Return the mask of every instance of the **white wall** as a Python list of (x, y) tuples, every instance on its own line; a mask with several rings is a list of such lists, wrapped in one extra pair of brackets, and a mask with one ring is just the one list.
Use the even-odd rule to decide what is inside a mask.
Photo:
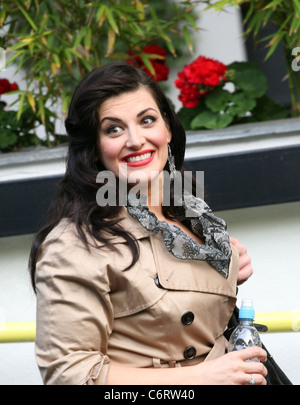
[[(246, 283), (239, 287), (238, 300), (239, 306), (242, 298), (253, 298), (256, 313), (288, 311), (300, 311), (300, 296), (299, 292), (300, 278), (300, 202), (291, 202), (293, 203), (280, 204), (219, 212), (218, 214), (227, 221), (229, 233), (239, 239), (241, 243), (245, 245), (252, 260), (254, 274)], [(294, 384), (300, 384), (300, 373), (299, 369), (300, 359), (300, 332), (291, 332), (289, 333), (268, 333), (262, 334), (262, 340), (269, 351)]]
[[(35, 296), (31, 287), (27, 265), (31, 243), (32, 235), (6, 237), (0, 239), (0, 322), (8, 322), (35, 321)], [(6, 384), (11, 385), (23, 385), (41, 384), (41, 379), (35, 362), (34, 353), (34, 342), (25, 342), (23, 343), (0, 343), (0, 385)]]

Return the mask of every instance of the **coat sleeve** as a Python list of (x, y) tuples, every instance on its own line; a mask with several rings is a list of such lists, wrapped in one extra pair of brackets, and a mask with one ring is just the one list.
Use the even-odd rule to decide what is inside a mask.
[(107, 355), (108, 339), (113, 327), (113, 310), (110, 300), (107, 270), (109, 254), (102, 254), (100, 249), (93, 248), (89, 251), (73, 232), (68, 231), (59, 234), (52, 232), (43, 244), (43, 249), (37, 265), (36, 275), (37, 295), (37, 327), (35, 347), (37, 361), (44, 384), (67, 385), (96, 384), (105, 384), (109, 365), (109, 359)]

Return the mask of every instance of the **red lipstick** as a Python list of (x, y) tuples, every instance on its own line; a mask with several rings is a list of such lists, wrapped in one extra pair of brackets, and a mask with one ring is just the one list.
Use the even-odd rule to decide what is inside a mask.
[[(154, 158), (155, 154), (155, 151), (153, 150), (145, 150), (138, 152), (129, 154), (125, 156), (122, 158), (122, 162), (127, 164), (127, 166), (133, 167), (137, 167), (146, 165), (150, 163)], [(146, 154), (148, 154), (151, 153), (150, 157), (146, 158), (142, 160), (133, 161), (131, 162), (127, 161), (128, 159)]]

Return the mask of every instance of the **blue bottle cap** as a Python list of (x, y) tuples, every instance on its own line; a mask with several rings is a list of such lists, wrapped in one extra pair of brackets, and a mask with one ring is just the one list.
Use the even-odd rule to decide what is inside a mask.
[(254, 319), (255, 313), (252, 300), (248, 299), (243, 299), (242, 302), (241, 307), (239, 311), (239, 319)]

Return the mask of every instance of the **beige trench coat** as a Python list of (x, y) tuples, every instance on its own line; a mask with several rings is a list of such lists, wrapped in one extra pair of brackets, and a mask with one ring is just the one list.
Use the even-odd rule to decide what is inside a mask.
[(118, 237), (114, 241), (121, 253), (112, 252), (105, 247), (87, 249), (76, 235), (75, 226), (64, 219), (46, 238), (37, 266), (36, 278), (37, 288), (37, 313), (36, 358), (45, 384), (105, 384), (110, 363), (139, 367), (164, 367), (187, 366), (208, 359), (217, 357), (225, 353), (226, 341), (223, 334), (232, 313), (236, 300), (236, 282), (238, 270), (238, 254), (233, 245), (229, 276), (227, 280), (205, 261), (178, 259), (166, 250), (161, 234), (150, 233), (124, 210), (126, 214), (123, 224), (138, 240), (140, 251), (140, 259), (131, 269), (123, 271), (131, 262), (131, 254), (123, 239)]

